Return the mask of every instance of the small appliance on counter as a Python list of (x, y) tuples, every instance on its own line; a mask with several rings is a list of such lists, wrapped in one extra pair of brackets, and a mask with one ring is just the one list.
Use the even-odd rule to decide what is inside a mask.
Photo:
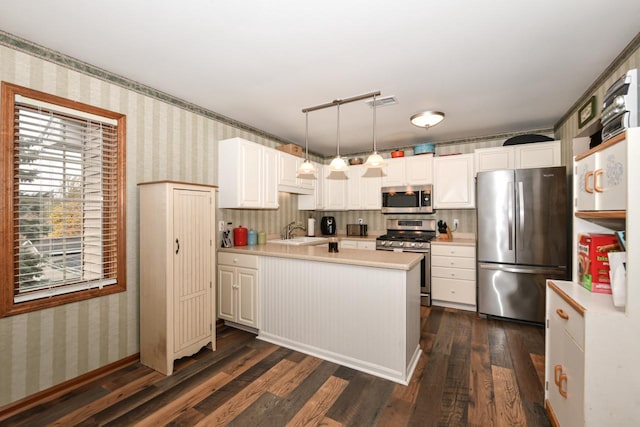
[(336, 233), (336, 228), (337, 230), (335, 219), (333, 216), (323, 216), (321, 220), (321, 233), (324, 235), (335, 235)]
[(229, 222), (226, 224), (226, 228), (223, 232), (222, 238), (221, 245), (224, 248), (229, 248), (233, 246), (232, 240), (230, 235), (232, 231), (231, 228), (232, 224), (233, 223)]
[(368, 227), (367, 224), (347, 224), (347, 236), (368, 236), (367, 231)]

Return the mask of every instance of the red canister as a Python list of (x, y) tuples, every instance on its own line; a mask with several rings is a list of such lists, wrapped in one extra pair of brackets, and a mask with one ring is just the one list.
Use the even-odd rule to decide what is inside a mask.
[(247, 236), (248, 230), (244, 227), (240, 226), (233, 229), (234, 235), (234, 246), (246, 246), (247, 244)]

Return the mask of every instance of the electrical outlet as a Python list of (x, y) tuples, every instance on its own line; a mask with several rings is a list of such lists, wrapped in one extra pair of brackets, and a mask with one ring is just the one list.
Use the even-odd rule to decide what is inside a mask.
[(225, 221), (221, 221), (223, 220), (219, 221), (218, 230), (220, 231), (224, 231), (225, 227)]
[(455, 230), (457, 230), (459, 226), (459, 219), (455, 218), (454, 220), (453, 218), (453, 225)]

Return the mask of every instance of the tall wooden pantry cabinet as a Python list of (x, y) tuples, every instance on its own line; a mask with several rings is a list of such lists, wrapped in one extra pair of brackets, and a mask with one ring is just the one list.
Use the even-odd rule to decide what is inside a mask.
[(169, 181), (139, 183), (140, 207), (140, 355), (142, 363), (166, 375), (172, 374), (174, 359), (194, 354), (209, 343), (215, 348), (215, 253), (213, 246), (215, 239), (215, 186), (192, 184)]

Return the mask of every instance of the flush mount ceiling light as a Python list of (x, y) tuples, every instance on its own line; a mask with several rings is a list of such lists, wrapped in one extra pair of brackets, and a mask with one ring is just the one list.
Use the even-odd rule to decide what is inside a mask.
[(445, 115), (443, 112), (437, 111), (424, 111), (411, 116), (410, 120), (413, 125), (427, 129), (436, 125), (444, 119)]
[(343, 172), (348, 170), (348, 166), (344, 159), (341, 158), (339, 150), (340, 144), (340, 104), (337, 104), (337, 153), (336, 157), (332, 160), (329, 166), (329, 170), (332, 171)]
[(376, 142), (376, 105), (377, 107), (376, 98), (376, 93), (373, 96), (372, 111), (373, 109), (373, 152), (367, 159), (364, 166), (368, 168), (381, 168), (387, 166), (387, 162), (385, 162), (381, 155), (377, 153)]
[(305, 159), (297, 171), (298, 175), (315, 175), (316, 169), (313, 164), (309, 161), (308, 148), (308, 112), (305, 112)]

